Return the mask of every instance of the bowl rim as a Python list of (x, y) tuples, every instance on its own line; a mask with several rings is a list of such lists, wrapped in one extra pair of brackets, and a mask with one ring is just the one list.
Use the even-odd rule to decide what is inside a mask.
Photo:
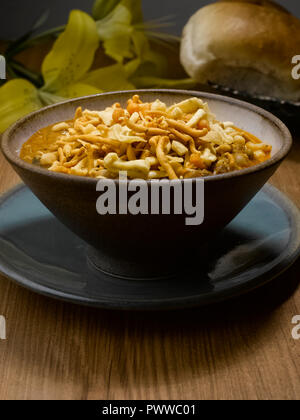
[[(136, 90), (117, 91), (85, 96), (60, 102), (40, 109), (29, 114), (18, 120), (3, 133), (1, 139), (1, 150), (7, 160), (12, 164), (24, 170), (63, 182), (96, 185), (100, 179), (97, 178), (85, 177), (49, 171), (49, 170), (26, 162), (21, 159), (17, 153), (12, 151), (10, 147), (10, 141), (15, 131), (19, 129), (22, 125), (32, 118), (40, 114), (56, 108), (62, 107), (67, 104), (74, 104), (78, 103), (78, 107), (81, 101), (92, 98), (113, 96), (120, 95), (128, 95), (154, 93), (161, 93), (173, 95), (179, 94), (206, 99), (218, 100), (224, 103), (237, 105), (247, 110), (257, 113), (269, 121), (279, 129), (282, 135), (282, 143), (280, 148), (277, 153), (265, 162), (243, 169), (222, 174), (212, 175), (201, 178), (206, 182), (212, 182), (226, 179), (230, 179), (259, 172), (271, 167), (281, 162), (288, 154), (292, 146), (292, 136), (288, 128), (281, 120), (271, 113), (253, 104), (234, 98), (219, 94), (190, 90), (166, 89), (140, 89)], [(172, 182), (181, 182), (195, 180), (200, 178), (189, 178), (174, 180)], [(121, 180), (117, 179), (112, 180), (118, 183)], [(152, 180), (147, 180), (148, 184)], [(137, 180), (128, 180), (128, 182)]]

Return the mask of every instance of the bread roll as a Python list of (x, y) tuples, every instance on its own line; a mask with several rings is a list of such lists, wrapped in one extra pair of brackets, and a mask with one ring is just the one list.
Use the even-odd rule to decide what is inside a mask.
[(282, 6), (277, 3), (272, 2), (274, 1), (268, 0), (217, 0), (220, 2), (231, 2), (250, 3), (255, 4), (261, 6), (267, 7), (271, 7), (283, 12), (289, 13), (289, 11)]
[(291, 63), (293, 57), (300, 54), (300, 20), (266, 0), (225, 0), (207, 6), (199, 10), (189, 21), (184, 29), (181, 47), (181, 61), (188, 74), (200, 83), (206, 83), (210, 82), (226, 86), (255, 95), (273, 97), (284, 100), (300, 101), (300, 80), (294, 80), (292, 76), (292, 70), (295, 65)]

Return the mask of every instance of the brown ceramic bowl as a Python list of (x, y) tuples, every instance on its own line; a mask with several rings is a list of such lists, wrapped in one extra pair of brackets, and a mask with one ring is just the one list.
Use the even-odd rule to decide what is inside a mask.
[[(208, 242), (240, 212), (269, 179), (289, 152), (292, 142), (290, 132), (284, 124), (271, 114), (253, 105), (235, 99), (207, 93), (172, 90), (142, 90), (144, 91), (110, 93), (81, 98), (54, 105), (31, 114), (16, 123), (3, 134), (2, 143), (2, 150), (6, 158), (26, 184), (40, 200), (58, 219), (89, 244), (88, 256), (94, 267), (119, 276), (138, 278), (148, 278), (166, 275), (172, 271), (190, 266), (192, 260), (199, 264), (203, 261)], [(110, 215), (100, 216), (96, 210), (96, 202), (100, 193), (96, 191), (97, 180), (94, 179), (55, 173), (24, 162), (20, 159), (19, 154), (22, 144), (34, 133), (41, 128), (59, 121), (70, 119), (79, 105), (92, 109), (102, 109), (116, 102), (124, 104), (133, 93), (138, 93), (143, 101), (152, 101), (158, 98), (170, 105), (195, 95), (207, 101), (219, 120), (224, 121), (232, 121), (238, 126), (252, 133), (273, 147), (271, 159), (259, 165), (243, 170), (205, 178), (205, 214), (204, 223), (198, 226), (189, 226), (185, 224), (185, 214), (181, 215)], [(192, 182), (195, 186), (195, 180), (177, 180), (178, 183)], [(117, 191), (119, 187), (119, 181), (115, 181)]]

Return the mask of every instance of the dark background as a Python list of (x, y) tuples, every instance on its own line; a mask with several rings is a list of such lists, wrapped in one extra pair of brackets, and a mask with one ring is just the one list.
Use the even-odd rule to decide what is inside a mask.
[[(45, 9), (49, 8), (50, 12), (49, 19), (44, 29), (66, 23), (67, 19), (68, 13), (72, 8), (78, 8), (90, 12), (93, 4), (95, 0), (0, 0), (0, 39), (12, 39), (21, 35), (29, 29), (32, 23)], [(214, 1), (204, 0), (143, 0), (145, 18), (149, 20), (163, 16), (171, 16), (176, 25), (167, 31), (180, 35), (182, 28), (190, 16), (199, 8)], [(300, 0), (278, 0), (277, 2), (283, 5), (300, 18)]]

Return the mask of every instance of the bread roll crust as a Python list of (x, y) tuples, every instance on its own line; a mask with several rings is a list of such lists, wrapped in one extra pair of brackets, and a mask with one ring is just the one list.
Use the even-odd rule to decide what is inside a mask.
[(292, 58), (300, 53), (300, 20), (286, 12), (273, 7), (240, 1), (225, 1), (205, 6), (192, 16), (184, 29), (181, 47), (181, 61), (188, 74), (200, 83), (210, 82), (228, 86), (234, 89), (243, 90), (255, 95), (275, 97), (286, 100), (296, 101), (300, 100), (300, 80), (292, 79)]
[(255, 4), (261, 6), (267, 7), (271, 7), (283, 12), (289, 13), (289, 11), (282, 6), (276, 3), (271, 0), (217, 0), (220, 2), (231, 2), (250, 3)]

